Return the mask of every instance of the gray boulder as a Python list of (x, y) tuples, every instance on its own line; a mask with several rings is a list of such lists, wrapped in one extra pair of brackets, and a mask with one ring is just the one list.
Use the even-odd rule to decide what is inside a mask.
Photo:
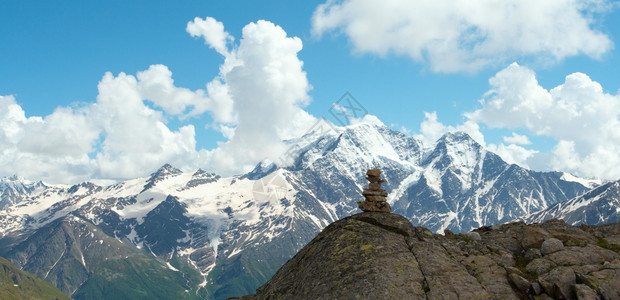
[(553, 238), (549, 238), (542, 243), (540, 250), (542, 255), (547, 255), (561, 250), (564, 248), (564, 244), (559, 239)]

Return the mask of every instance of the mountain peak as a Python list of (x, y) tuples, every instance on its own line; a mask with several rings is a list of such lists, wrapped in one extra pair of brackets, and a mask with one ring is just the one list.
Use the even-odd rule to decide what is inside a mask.
[(18, 174), (13, 174), (13, 175), (5, 177), (4, 178), (9, 181), (24, 181), (26, 180), (22, 177), (17, 175)]
[(155, 172), (151, 174), (149, 180), (148, 178), (147, 183), (144, 187), (143, 191), (147, 190), (154, 186), (157, 182), (161, 181), (169, 177), (178, 175), (182, 174), (182, 171), (178, 169), (167, 163), (166, 163)]
[(19, 185), (23, 185), (32, 183), (32, 182), (20, 176), (16, 175), (10, 175), (12, 176), (7, 176), (0, 178), (0, 186), (3, 185), (10, 185), (12, 186), (17, 184)]
[(478, 143), (465, 132), (448, 132), (439, 139), (434, 149), (430, 153), (426, 160), (429, 163), (433, 162), (434, 165), (439, 169), (443, 169), (451, 165), (455, 168), (460, 169), (462, 168), (470, 171), (484, 159), (486, 152), (480, 144)]
[(167, 163), (166, 163), (155, 172), (156, 173), (151, 174), (151, 176), (154, 174), (166, 174), (164, 175), (171, 174), (175, 175), (177, 174), (181, 174), (182, 172), (182, 171), (178, 169)]
[(214, 173), (210, 173), (204, 170), (200, 169), (197, 170), (197, 171), (193, 173), (191, 178), (184, 188), (180, 189), (183, 190), (195, 187), (200, 185), (209, 183), (214, 182), (220, 179), (222, 177)]
[(455, 131), (453, 132), (448, 132), (443, 135), (438, 141), (438, 142), (451, 143), (463, 143), (461, 142), (473, 143), (478, 144), (470, 135), (464, 132), (460, 131)]

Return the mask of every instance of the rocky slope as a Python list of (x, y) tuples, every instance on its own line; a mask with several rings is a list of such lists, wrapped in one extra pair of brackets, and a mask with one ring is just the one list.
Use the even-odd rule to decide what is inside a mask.
[(2, 257), (0, 257), (0, 299), (39, 299), (44, 300), (71, 299), (51, 284), (33, 275), (21, 270)]
[(541, 224), (513, 223), (480, 228), (471, 232), (455, 235), (447, 231), (445, 236), (433, 233), (422, 227), (414, 227), (405, 217), (387, 213), (360, 213), (332, 223), (277, 271), (276, 275), (253, 294), (241, 299), (481, 299), (568, 299), (620, 299), (620, 224), (573, 227), (559, 220), (551, 220)]

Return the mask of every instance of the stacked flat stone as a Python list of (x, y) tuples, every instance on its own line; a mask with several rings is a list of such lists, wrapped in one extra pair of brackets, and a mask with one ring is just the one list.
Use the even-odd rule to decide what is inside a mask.
[(360, 209), (365, 212), (391, 212), (391, 206), (386, 202), (387, 192), (383, 189), (381, 189), (381, 183), (386, 182), (386, 180), (380, 178), (381, 171), (378, 169), (369, 169), (366, 173), (369, 184), (368, 188), (365, 188), (362, 194), (366, 201), (357, 202)]

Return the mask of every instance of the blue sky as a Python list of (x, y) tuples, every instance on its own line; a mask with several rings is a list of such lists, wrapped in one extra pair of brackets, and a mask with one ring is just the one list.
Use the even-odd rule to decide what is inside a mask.
[[(404, 1), (378, 2), (356, 0), (340, 1), (101, 1), (8, 1), (0, 2), (0, 97), (0, 153), (0, 177), (16, 173), (28, 178), (68, 183), (84, 180), (117, 180), (146, 175), (167, 161), (188, 170), (200, 167), (224, 174), (242, 173), (263, 158), (276, 159), (283, 147), (279, 141), (301, 134), (322, 116), (336, 123), (327, 110), (348, 91), (373, 115), (390, 127), (419, 137), (429, 144), (446, 131), (462, 129), (506, 160), (537, 170), (560, 170), (587, 177), (620, 179), (620, 171), (609, 168), (609, 162), (620, 162), (619, 114), (620, 64), (617, 41), (620, 36), (620, 8), (617, 1), (481, 1), (474, 6), (458, 1)], [(173, 79), (175, 90), (155, 100), (149, 98), (164, 78)], [(268, 75), (260, 72), (275, 62), (277, 66)], [(208, 90), (205, 84), (217, 82), (220, 89)], [(247, 70), (225, 71), (243, 63)], [(196, 24), (192, 35), (188, 22)], [(148, 70), (141, 80), (138, 73)], [(259, 42), (269, 36), (270, 43)]]

